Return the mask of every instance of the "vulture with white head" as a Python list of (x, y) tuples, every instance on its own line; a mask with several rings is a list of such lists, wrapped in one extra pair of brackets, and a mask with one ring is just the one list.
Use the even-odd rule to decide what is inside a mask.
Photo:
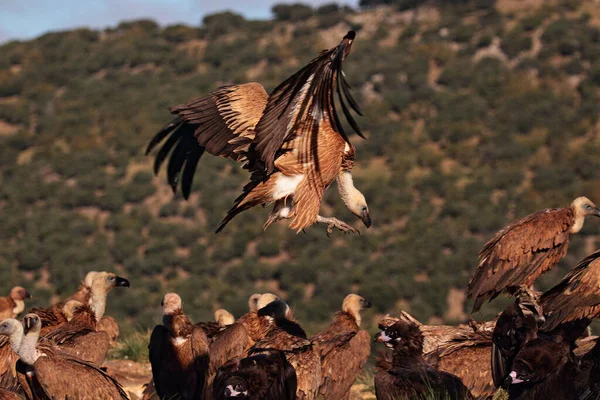
[(555, 265), (566, 255), (569, 243), (570, 235), (578, 232), (582, 229), (586, 215), (600, 217), (600, 209), (591, 201), (585, 197), (577, 197), (569, 207), (546, 209), (524, 217), (511, 223), (495, 234), (485, 245), (479, 254), (479, 263), (477, 269), (469, 281), (467, 291), (468, 297), (475, 299), (473, 311), (478, 311), (486, 300), (492, 300), (501, 293), (505, 291), (512, 295), (521, 286), (531, 286), (537, 278)]
[(67, 310), (67, 314), (72, 313), (70, 320), (65, 324), (47, 333), (43, 338), (53, 342), (63, 351), (99, 366), (103, 363), (111, 341), (109, 334), (99, 329), (99, 324), (104, 315), (108, 293), (115, 287), (130, 287), (129, 281), (113, 273), (105, 272), (98, 272), (94, 277), (91, 285), (90, 298), (90, 305), (79, 304), (74, 300), (69, 300), (64, 307)]
[(147, 147), (147, 154), (164, 140), (163, 144), (156, 156), (154, 166), (156, 174), (170, 152), (167, 168), (168, 181), (175, 192), (180, 181), (184, 198), (189, 196), (197, 164), (205, 151), (213, 155), (225, 157), (241, 163), (250, 173), (250, 180), (216, 231), (221, 231), (237, 214), (258, 205), (275, 204), (264, 226), (265, 230), (272, 223), (281, 219), (288, 219), (292, 230), (300, 231), (316, 223), (327, 224), (329, 234), (334, 227), (344, 232), (358, 232), (355, 228), (335, 218), (322, 217), (319, 212), (325, 190), (337, 179), (340, 195), (347, 208), (368, 227), (372, 224), (365, 196), (354, 186), (351, 173), (355, 152), (338, 114), (338, 107), (342, 109), (345, 118), (356, 133), (363, 136), (349, 109), (360, 113), (358, 106), (351, 96), (342, 68), (343, 61), (350, 53), (356, 32), (349, 31), (339, 45), (323, 52), (268, 94), (259, 83), (224, 86), (206, 97), (173, 107), (169, 110), (177, 117), (156, 134)]
[(203, 330), (199, 327), (192, 324), (189, 319), (183, 312), (181, 298), (176, 293), (167, 293), (164, 297), (162, 303), (163, 310), (162, 325), (157, 325), (152, 332), (149, 347), (149, 355), (155, 389), (160, 398), (189, 400), (202, 398), (205, 388), (209, 361), (208, 340)]
[(9, 296), (0, 297), (0, 319), (14, 318), (24, 310), (25, 306), (24, 299), (30, 299), (31, 297), (30, 293), (22, 287), (16, 286), (11, 289)]
[(312, 337), (311, 339), (320, 352), (322, 377), (319, 392), (325, 399), (335, 399), (344, 400), (349, 399), (351, 387), (370, 354), (371, 348), (371, 338), (368, 332), (360, 329), (361, 319), (360, 312), (366, 308), (371, 307), (371, 302), (355, 294), (350, 294), (343, 300), (342, 310), (336, 313), (333, 321), (328, 328)]
[[(99, 367), (63, 352), (51, 343), (38, 341), (41, 328), (41, 320), (36, 314), (28, 314), (23, 318), (26, 332), (18, 351), (20, 359), (27, 366), (30, 371), (27, 375), (32, 382), (33, 391), (35, 399), (75, 399), (86, 400), (109, 399), (128, 399), (127, 395), (118, 382), (103, 371)], [(3, 321), (0, 325), (0, 335), (5, 335), (11, 337), (18, 334), (20, 322), (10, 319)]]

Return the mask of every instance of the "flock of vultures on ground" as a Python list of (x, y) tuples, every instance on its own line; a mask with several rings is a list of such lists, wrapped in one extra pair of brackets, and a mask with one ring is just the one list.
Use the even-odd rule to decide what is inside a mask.
[[(286, 303), (275, 294), (255, 294), (249, 297), (249, 312), (236, 320), (226, 309), (215, 312), (215, 321), (192, 323), (183, 311), (181, 298), (175, 293), (164, 294), (162, 324), (154, 327), (148, 347), (152, 374), (143, 398), (178, 399), (349, 400), (351, 389), (371, 353), (371, 341), (382, 344), (375, 371), (374, 384), (377, 399), (488, 399), (497, 396), (513, 399), (600, 399), (600, 341), (589, 333), (589, 323), (600, 314), (600, 250), (586, 257), (553, 288), (542, 294), (532, 289), (536, 279), (566, 256), (570, 235), (581, 231), (586, 216), (600, 216), (600, 209), (585, 197), (577, 198), (566, 208), (546, 209), (517, 220), (496, 233), (479, 253), (479, 264), (468, 285), (468, 297), (474, 299), (474, 311), (504, 292), (515, 299), (495, 320), (455, 326), (424, 326), (407, 313), (379, 320), (380, 331), (372, 338), (361, 326), (361, 311), (371, 305), (368, 300), (354, 293), (345, 297), (327, 329), (312, 336), (307, 335)], [(162, 143), (155, 157), (155, 173), (167, 159), (167, 179), (175, 192), (179, 185), (187, 199), (198, 163), (204, 152), (241, 162), (251, 178), (218, 228), (217, 233), (239, 213), (258, 205), (275, 204), (263, 228), (281, 219), (288, 220), (290, 228), (300, 232), (317, 222), (349, 234), (358, 230), (336, 218), (319, 215), (324, 191), (336, 180), (345, 206), (369, 228), (371, 219), (365, 198), (352, 182), (355, 151), (340, 121), (340, 113), (356, 133), (363, 136), (350, 111), (361, 114), (342, 71), (342, 63), (350, 52), (355, 33), (350, 31), (338, 46), (326, 50), (268, 94), (259, 83), (225, 86), (208, 96), (170, 109), (177, 117), (157, 133), (147, 148), (148, 153)], [(24, 311), (29, 292), (16, 286), (0, 305), (0, 399), (128, 399), (121, 385), (102, 368), (106, 353), (118, 336), (117, 321), (105, 315), (107, 294), (115, 287), (129, 287), (129, 281), (110, 272), (89, 272), (76, 294), (45, 309), (31, 309), (20, 322), (15, 318)]]

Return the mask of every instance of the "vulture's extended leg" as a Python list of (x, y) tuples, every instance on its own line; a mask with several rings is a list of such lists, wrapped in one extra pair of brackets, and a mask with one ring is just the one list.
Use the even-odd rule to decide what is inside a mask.
[(360, 234), (359, 230), (340, 220), (334, 217), (325, 217), (318, 215), (316, 222), (328, 225), (327, 230), (327, 234), (329, 237), (335, 227), (336, 228), (341, 231), (345, 233), (351, 233)]

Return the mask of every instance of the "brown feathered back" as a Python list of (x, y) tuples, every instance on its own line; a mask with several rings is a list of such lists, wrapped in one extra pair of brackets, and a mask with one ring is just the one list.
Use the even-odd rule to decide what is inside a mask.
[(505, 290), (511, 291), (516, 289), (519, 285), (530, 286), (541, 275), (562, 259), (566, 254), (569, 242), (569, 230), (574, 223), (574, 213), (571, 207), (565, 208), (546, 209), (524, 217), (511, 223), (493, 236), (485, 245), (479, 254), (479, 263), (477, 269), (469, 282), (467, 294), (469, 298), (475, 298), (474, 311), (478, 310), (486, 299), (492, 299)]

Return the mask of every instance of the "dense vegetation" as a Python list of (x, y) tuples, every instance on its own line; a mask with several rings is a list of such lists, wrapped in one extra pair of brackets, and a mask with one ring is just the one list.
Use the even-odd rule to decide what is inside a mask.
[[(108, 312), (126, 321), (125, 330), (149, 327), (159, 320), (161, 295), (170, 289), (180, 293), (194, 319), (211, 319), (214, 308), (225, 307), (240, 316), (250, 293), (268, 291), (279, 293), (297, 309), (296, 316), (312, 331), (325, 322), (347, 292), (358, 292), (375, 303), (368, 322), (378, 314), (404, 308), (423, 320), (457, 322), (470, 307), (460, 295), (476, 265), (478, 251), (487, 238), (512, 219), (545, 207), (564, 206), (581, 194), (600, 202), (600, 46), (599, 11), (592, 1), (553, 1), (525, 7), (526, 1), (462, 1), (442, 6), (420, 5), (421, 1), (363, 1), (364, 11), (328, 5), (315, 9), (300, 4), (274, 7), (274, 21), (249, 21), (231, 12), (207, 16), (199, 27), (178, 25), (161, 28), (151, 20), (126, 22), (105, 31), (80, 30), (50, 33), (29, 42), (11, 42), (0, 47), (0, 235), (0, 293), (17, 283), (30, 288), (38, 305), (72, 292), (87, 270), (114, 270), (131, 280), (131, 289), (115, 291)], [(229, 161), (206, 156), (201, 161), (191, 201), (172, 195), (163, 176), (153, 177), (150, 158), (143, 155), (148, 140), (169, 118), (167, 107), (207, 94), (221, 84), (258, 80), (270, 89), (326, 47), (335, 45), (350, 27), (359, 33), (345, 71), (366, 116), (359, 120), (369, 140), (354, 139), (357, 149), (356, 184), (368, 197), (374, 226), (360, 236), (326, 235), (324, 227), (316, 226), (297, 236), (282, 224), (261, 231), (268, 210), (255, 209), (240, 215), (218, 236), (212, 232), (239, 192), (246, 174)], [(542, 289), (557, 281), (570, 266), (597, 247), (600, 222), (589, 219), (582, 233), (573, 239), (568, 257), (541, 281)], [(361, 225), (344, 207), (333, 187), (327, 195), (324, 213)], [(475, 316), (480, 319), (495, 314), (502, 302), (497, 301)]]

